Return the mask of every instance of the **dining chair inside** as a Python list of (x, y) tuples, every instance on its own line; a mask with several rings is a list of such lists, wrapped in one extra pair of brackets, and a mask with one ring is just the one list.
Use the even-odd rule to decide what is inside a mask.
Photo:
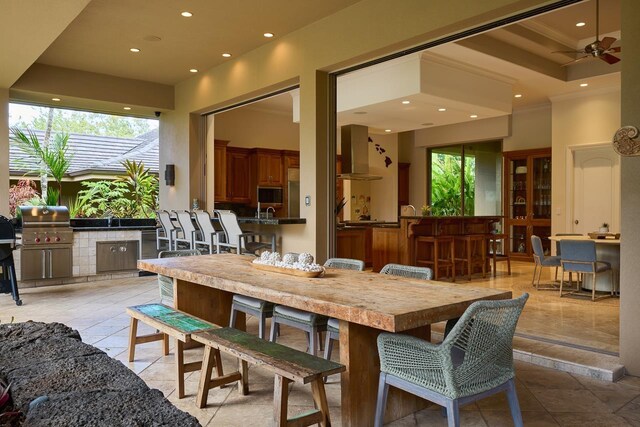
[[(174, 299), (173, 278), (158, 274), (158, 280), (160, 295), (160, 303), (166, 305), (173, 307), (174, 305)], [(158, 258), (182, 257), (185, 256), (197, 256), (202, 254), (199, 250), (189, 249), (181, 250), (163, 251), (159, 253)]]
[(212, 254), (216, 252), (218, 240), (224, 236), (224, 231), (216, 231), (212, 224), (211, 217), (207, 211), (194, 211), (195, 220), (200, 232), (200, 238), (194, 240), (195, 247), (202, 246), (206, 247), (209, 253)]
[(445, 407), (449, 426), (460, 426), (460, 406), (473, 402), (500, 392), (506, 392), (513, 421), (516, 426), (524, 426), (515, 387), (515, 371), (513, 361), (513, 337), (518, 320), (528, 297), (526, 293), (517, 299), (496, 301), (479, 301), (470, 305), (451, 332), (440, 345), (436, 345), (416, 337), (401, 334), (383, 333), (378, 336), (377, 341), (380, 363), (380, 374), (374, 426), (382, 427), (389, 386), (395, 387)]
[[(592, 289), (590, 293), (586, 293), (582, 291), (582, 286), (580, 281), (576, 280), (576, 288), (566, 292), (563, 291), (564, 285), (564, 274), (562, 275), (560, 285), (560, 297), (567, 295), (590, 296), (592, 301), (603, 298), (613, 296), (615, 292), (613, 272), (610, 263), (597, 260), (596, 246), (594, 240), (561, 240), (561, 265), (564, 272), (569, 272), (569, 288), (572, 284), (572, 273), (577, 273), (581, 275), (584, 281), (585, 275), (590, 275), (592, 279), (591, 283)], [(610, 294), (596, 296), (597, 278), (599, 273), (609, 272), (611, 284), (611, 289)]]
[[(328, 321), (338, 322), (337, 319), (329, 319), (325, 316), (320, 315), (306, 311), (282, 305), (275, 305), (273, 312), (273, 316), (271, 324), (270, 340), (276, 342), (276, 329), (278, 324), (284, 324), (305, 331), (307, 335), (308, 343), (308, 353), (315, 355), (318, 347), (321, 346), (322, 341), (318, 334), (328, 330)], [(324, 267), (349, 270), (363, 271), (365, 266), (364, 262), (360, 260), (341, 258), (330, 258), (325, 262)]]
[[(545, 255), (541, 239), (539, 236), (533, 235), (531, 237), (531, 242), (533, 251), (534, 263), (534, 270), (531, 284), (538, 290), (558, 290), (559, 286), (555, 283), (557, 281), (558, 269), (561, 265), (560, 256), (551, 256)], [(555, 271), (554, 282), (543, 286), (540, 285), (540, 279), (542, 271), (544, 267), (555, 267)]]
[(507, 274), (511, 275), (510, 255), (506, 248), (505, 243), (509, 237), (505, 234), (497, 233), (491, 233), (487, 235), (488, 247), (493, 269), (492, 273), (495, 278), (497, 275), (497, 263), (503, 261), (507, 263)]
[(168, 246), (168, 250), (172, 250), (174, 247), (174, 239), (177, 234), (181, 229), (175, 226), (171, 220), (169, 211), (164, 210), (160, 210), (156, 212), (156, 216), (161, 227), (156, 229), (156, 248), (159, 252), (161, 249), (161, 242), (166, 241)]

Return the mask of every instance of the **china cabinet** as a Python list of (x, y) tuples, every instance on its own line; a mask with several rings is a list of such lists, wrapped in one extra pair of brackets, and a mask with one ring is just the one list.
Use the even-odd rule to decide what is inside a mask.
[(550, 255), (551, 243), (548, 239), (551, 229), (551, 149), (542, 149), (504, 152), (504, 209), (506, 233), (509, 237), (507, 249), (513, 259), (532, 260), (533, 253), (531, 245), (531, 236), (536, 235), (541, 238), (545, 254)]

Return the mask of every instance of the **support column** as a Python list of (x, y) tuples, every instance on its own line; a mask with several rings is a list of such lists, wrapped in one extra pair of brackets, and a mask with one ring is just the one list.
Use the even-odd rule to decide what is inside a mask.
[(0, 88), (0, 215), (9, 216), (9, 89)]
[[(640, 276), (640, 264), (637, 257), (640, 252), (640, 157), (621, 157), (621, 232), (622, 236), (620, 285), (621, 289), (620, 310), (620, 357), (629, 374), (640, 376), (640, 330), (637, 326), (640, 322), (640, 288), (637, 281)], [(640, 20), (640, 3), (636, 0), (621, 0), (621, 31), (624, 36), (624, 57), (622, 61), (621, 110), (621, 126), (633, 125), (640, 128), (640, 71), (640, 28), (637, 24)]]

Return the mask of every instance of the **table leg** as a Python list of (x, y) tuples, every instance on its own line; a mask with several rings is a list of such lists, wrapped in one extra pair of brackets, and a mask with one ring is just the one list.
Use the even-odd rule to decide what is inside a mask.
[[(341, 374), (341, 392), (342, 426), (369, 426), (374, 424), (378, 382), (380, 371), (379, 358), (377, 348), (377, 337), (382, 331), (372, 328), (340, 320), (340, 362), (346, 366), (347, 370)], [(429, 402), (395, 388), (390, 387), (385, 414), (385, 423), (396, 420), (426, 407)], [(431, 329), (427, 326), (414, 330), (403, 332), (404, 333), (429, 339)]]
[[(228, 326), (230, 317), (233, 294), (229, 292), (178, 279), (174, 279), (174, 302), (175, 308), (220, 326), (224, 327)], [(235, 328), (241, 330), (246, 330), (246, 315), (240, 311), (237, 315)]]

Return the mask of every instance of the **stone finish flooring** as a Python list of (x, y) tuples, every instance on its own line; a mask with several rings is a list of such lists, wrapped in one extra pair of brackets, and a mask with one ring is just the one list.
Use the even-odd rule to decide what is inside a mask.
[[(250, 369), (250, 395), (241, 397), (234, 387), (210, 390), (208, 408), (200, 409), (193, 405), (200, 372), (189, 373), (186, 380), (187, 398), (177, 400), (175, 393), (173, 350), (169, 356), (162, 356), (160, 342), (138, 345), (136, 352), (136, 362), (127, 363), (127, 354), (129, 318), (123, 313), (126, 306), (158, 301), (158, 289), (155, 276), (28, 289), (22, 291), (23, 307), (16, 307), (9, 295), (0, 295), (0, 322), (20, 322), (29, 320), (64, 323), (79, 330), (84, 341), (102, 349), (141, 376), (151, 387), (160, 389), (176, 406), (196, 416), (204, 426), (271, 426), (273, 376), (255, 367)], [(615, 383), (607, 382), (516, 361), (517, 389), (525, 425), (537, 426), (552, 425), (572, 426), (577, 425), (599, 426), (640, 425), (640, 378), (628, 376)], [(499, 273), (496, 279), (474, 279), (469, 285), (513, 289), (515, 297), (525, 291), (532, 294), (518, 326), (518, 332), (581, 345), (617, 351), (618, 299), (609, 299), (596, 302), (559, 298), (556, 292), (531, 290), (532, 265), (524, 263), (514, 263), (512, 276)], [(493, 426), (512, 425), (506, 399), (502, 396), (495, 396), (462, 408), (462, 426)], [(432, 405), (426, 409), (389, 425), (397, 426), (447, 425), (437, 406)], [(308, 386), (293, 384), (290, 397), (290, 415), (312, 408), (311, 394)], [(333, 424), (340, 426), (340, 389), (338, 376), (332, 376), (326, 386)], [(279, 342), (304, 350), (306, 345), (303, 332), (283, 326)], [(201, 348), (187, 351), (187, 361), (201, 358)], [(251, 318), (248, 323), (249, 332), (257, 333), (257, 322)], [(234, 361), (226, 356), (224, 362), (227, 369), (233, 369)], [(339, 350), (335, 347), (334, 358), (338, 358)], [(545, 271), (542, 280), (550, 278)], [(146, 332), (145, 327), (140, 326), (140, 333)], [(459, 281), (462, 286), (470, 282)]]

